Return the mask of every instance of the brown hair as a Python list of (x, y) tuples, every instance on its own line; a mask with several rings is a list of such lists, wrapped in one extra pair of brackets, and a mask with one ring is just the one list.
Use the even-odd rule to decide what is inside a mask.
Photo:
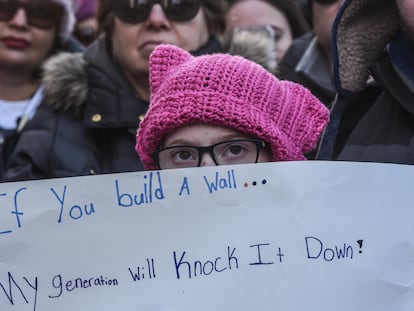
[[(201, 0), (201, 8), (202, 8), (206, 18), (208, 29), (210, 35), (215, 34), (222, 34), (225, 28), (225, 18), (226, 6), (225, 1), (217, 0)], [(97, 17), (98, 19), (100, 32), (105, 33), (109, 38), (113, 28), (114, 18), (114, 14), (112, 9), (112, 5), (113, 1), (124, 1), (122, 0), (98, 0), (98, 8)]]

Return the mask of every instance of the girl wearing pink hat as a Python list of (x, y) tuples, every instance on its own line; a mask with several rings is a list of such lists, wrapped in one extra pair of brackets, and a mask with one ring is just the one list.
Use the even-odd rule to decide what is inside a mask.
[(224, 54), (215, 54), (196, 57), (181, 49), (170, 45), (161, 45), (150, 55), (150, 75), (151, 105), (138, 130), (136, 149), (146, 169), (163, 169), (218, 165), (228, 165), (275, 161), (305, 160), (305, 154), (313, 150), (329, 118), (329, 112), (325, 106), (305, 88), (296, 83), (279, 80), (259, 65), (241, 57)]

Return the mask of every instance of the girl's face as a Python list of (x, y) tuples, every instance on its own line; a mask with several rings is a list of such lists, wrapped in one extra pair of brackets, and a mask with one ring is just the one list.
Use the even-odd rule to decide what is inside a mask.
[(291, 44), (293, 39), (292, 31), (288, 21), (284, 13), (268, 3), (260, 0), (243, 0), (235, 3), (229, 10), (226, 17), (226, 27), (228, 31), (236, 27), (245, 27), (269, 25), (275, 30), (275, 35), (277, 54), (277, 60), (280, 61), (283, 57)]
[(195, 17), (187, 21), (181, 22), (175, 22), (168, 19), (160, 4), (154, 4), (148, 16), (144, 21), (133, 24), (124, 22), (116, 16), (115, 18), (114, 27), (111, 38), (114, 56), (129, 80), (134, 85), (139, 85), (148, 80), (148, 76), (149, 56), (156, 46), (160, 44), (172, 44), (188, 51), (196, 50), (208, 41), (209, 35), (207, 24), (202, 8), (200, 7)]
[[(268, 149), (262, 146), (258, 147), (255, 143), (251, 142), (252, 136), (230, 128), (207, 124), (193, 124), (184, 126), (168, 134), (164, 140), (161, 148), (166, 148), (176, 146), (186, 146), (203, 147), (221, 144), (214, 148), (212, 152), (202, 152), (199, 164), (199, 166), (213, 166), (223, 164), (231, 164), (254, 163), (257, 156), (257, 162), (268, 162), (272, 161), (272, 155)], [(161, 157), (165, 158), (165, 165), (160, 168), (171, 168), (197, 166), (198, 162), (196, 158), (198, 157), (196, 150), (191, 151), (191, 148), (182, 148), (179, 150), (169, 149), (159, 158), (161, 163)], [(214, 152), (216, 161), (211, 157)]]
[[(47, 57), (55, 42), (57, 27), (57, 23), (53, 22), (51, 16), (45, 16), (44, 12), (58, 12), (63, 13), (58, 9), (62, 7), (50, 1), (28, 0), (24, 1), (10, 0), (6, 0), (1, 2), (0, 11), (0, 68), (8, 68), (17, 72), (21, 69), (31, 72), (37, 69), (40, 65)], [(41, 3), (37, 11), (32, 7), (27, 7), (37, 3)], [(59, 11), (52, 11), (55, 9)]]

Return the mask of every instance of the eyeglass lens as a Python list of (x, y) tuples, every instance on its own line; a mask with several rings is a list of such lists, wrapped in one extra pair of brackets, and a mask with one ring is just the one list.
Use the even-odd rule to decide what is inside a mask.
[(205, 147), (185, 146), (179, 146), (169, 147), (162, 149), (157, 152), (159, 166), (161, 169), (172, 168), (195, 167), (200, 166), (203, 154), (207, 152), (211, 155), (216, 165), (221, 165), (244, 164), (257, 162), (259, 152), (264, 143), (258, 140), (249, 140), (238, 140), (226, 141), (210, 146)]

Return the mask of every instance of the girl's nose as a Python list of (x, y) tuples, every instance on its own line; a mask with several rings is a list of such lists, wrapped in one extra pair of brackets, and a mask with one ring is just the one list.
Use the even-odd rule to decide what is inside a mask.
[(209, 166), (216, 166), (216, 165), (210, 153), (208, 152), (204, 152), (202, 155), (200, 165), (200, 167)]

